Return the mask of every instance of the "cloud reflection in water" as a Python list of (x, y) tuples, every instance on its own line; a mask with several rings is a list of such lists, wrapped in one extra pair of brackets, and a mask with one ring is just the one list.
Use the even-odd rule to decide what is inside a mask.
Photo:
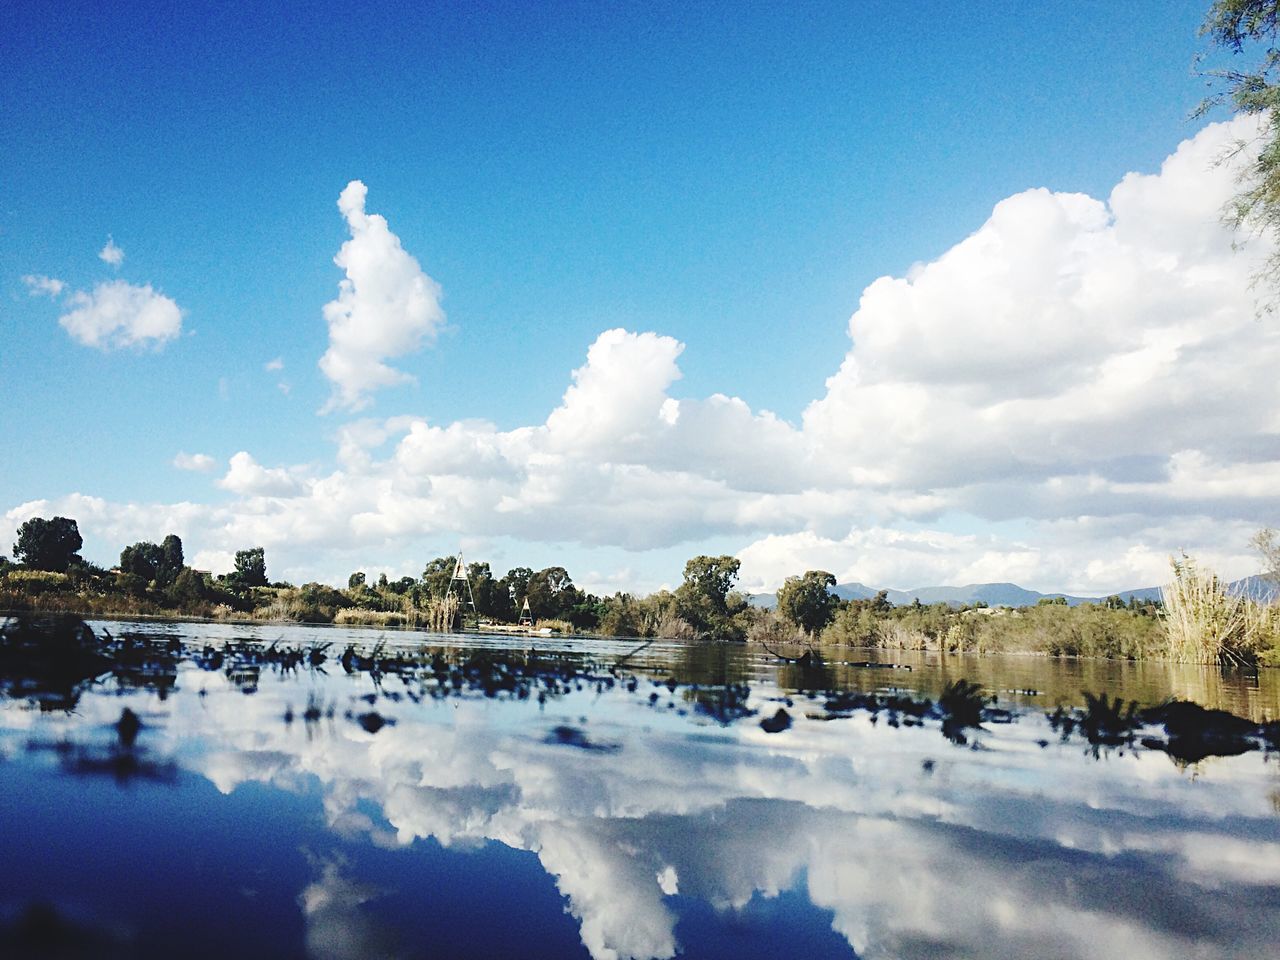
[[(592, 958), (667, 958), (680, 951), (683, 906), (696, 899), (730, 915), (755, 901), (799, 888), (859, 957), (1077, 957), (1262, 956), (1280, 932), (1280, 825), (1268, 796), (1276, 777), (1261, 754), (1202, 764), (1192, 777), (1157, 752), (1116, 750), (1092, 760), (1078, 742), (1060, 743), (1037, 714), (978, 737), (982, 750), (961, 749), (944, 743), (935, 724), (894, 730), (860, 715), (828, 722), (807, 719), (801, 702), (792, 729), (770, 736), (749, 720), (724, 726), (648, 705), (647, 689), (573, 692), (550, 702), (376, 697), (378, 711), (397, 722), (373, 732), (341, 716), (379, 692), (366, 675), (261, 676), (258, 694), (246, 698), (226, 677), (185, 665), (165, 703), (130, 693), (155, 719), (142, 734), (146, 748), (209, 780), (225, 795), (253, 782), (296, 793), (318, 783), (326, 825), (338, 837), (407, 848), (426, 838), (456, 851), (495, 842), (535, 855), (564, 896)], [(299, 896), (313, 957), (395, 956), (396, 943), (376, 920), (378, 895), (336, 860), (315, 860), (315, 877)], [(41, 716), (46, 737), (112, 723), (123, 698), (86, 694), (75, 717)], [(338, 705), (337, 715), (309, 724), (283, 722), (286, 707), (309, 699)], [(8, 701), (0, 707), (0, 726), (15, 732), (31, 726), (30, 714)], [(763, 713), (778, 690), (756, 687), (751, 698)]]

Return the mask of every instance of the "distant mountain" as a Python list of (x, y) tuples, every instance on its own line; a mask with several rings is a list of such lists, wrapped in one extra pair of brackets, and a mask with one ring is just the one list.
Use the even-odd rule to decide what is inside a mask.
[[(835, 595), (844, 600), (863, 599), (873, 598), (877, 594), (877, 590), (860, 583), (855, 582), (846, 584), (838, 584), (831, 590)], [(776, 593), (747, 594), (747, 601), (753, 606), (765, 609), (772, 609), (776, 606), (777, 600)]]
[[(895, 605), (909, 605), (917, 599), (923, 604), (947, 603), (953, 606), (972, 605), (983, 602), (992, 607), (1003, 606), (1020, 607), (1034, 605), (1044, 598), (1064, 598), (1069, 606), (1090, 602), (1098, 602), (1114, 595), (1127, 602), (1132, 598), (1142, 601), (1160, 599), (1161, 587), (1144, 587), (1096, 597), (1086, 597), (1054, 593), (1043, 593), (1006, 582), (952, 586), (931, 586), (904, 590), (886, 589), (887, 599)], [(1258, 600), (1272, 600), (1280, 596), (1280, 591), (1272, 581), (1259, 574), (1229, 583), (1228, 589)], [(833, 592), (843, 600), (873, 598), (879, 591), (860, 582), (836, 585)], [(771, 610), (776, 604), (776, 593), (749, 594), (748, 599), (753, 606)]]
[(1239, 592), (1255, 600), (1270, 602), (1280, 598), (1280, 590), (1275, 581), (1263, 575), (1254, 575), (1231, 583), (1228, 588), (1234, 592)]

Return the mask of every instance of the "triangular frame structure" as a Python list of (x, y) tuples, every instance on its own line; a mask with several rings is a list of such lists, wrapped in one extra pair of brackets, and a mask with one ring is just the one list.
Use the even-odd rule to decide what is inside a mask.
[(533, 624), (533, 619), (531, 610), (527, 596), (523, 602), (522, 609), (518, 621), (518, 626), (526, 626), (532, 628)]
[(464, 599), (462, 588), (458, 588), (460, 606), (462, 610), (463, 625), (465, 626), (465, 605), (469, 603), (473, 614), (475, 627), (479, 628), (480, 618), (461, 549), (456, 558), (455, 567), (446, 592), (446, 600), (453, 592), (455, 583), (459, 581), (465, 584), (466, 594)]

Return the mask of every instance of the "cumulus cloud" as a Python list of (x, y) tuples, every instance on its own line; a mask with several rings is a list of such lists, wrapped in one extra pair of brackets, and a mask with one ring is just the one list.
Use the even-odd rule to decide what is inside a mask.
[[(1248, 280), (1263, 250), (1238, 253), (1218, 215), (1236, 186), (1232, 168), (1214, 165), (1227, 145), (1243, 134), (1242, 123), (1210, 126), (1169, 156), (1158, 175), (1128, 174), (1107, 201), (1035, 189), (1000, 202), (981, 229), (908, 278), (881, 278), (866, 289), (848, 327), (855, 347), (804, 416), (804, 431), (852, 470), (874, 468), (883, 485), (913, 489), (971, 486), (1011, 478), (1030, 486), (1054, 477), (1092, 476), (1122, 481), (1138, 457), (1166, 464), (1186, 450), (1219, 457), (1249, 434), (1259, 439), (1257, 450), (1275, 452), (1277, 386), (1267, 373), (1280, 351), (1276, 330), (1257, 324)], [(969, 499), (983, 510), (980, 491)]]
[(179, 335), (182, 324), (182, 311), (175, 301), (154, 290), (149, 284), (140, 286), (117, 280), (98, 284), (91, 293), (77, 291), (69, 297), (70, 310), (59, 318), (59, 324), (80, 344), (106, 350), (125, 347), (152, 345), (158, 348)]
[[(273, 683), (246, 699), (225, 675), (186, 665), (185, 686), (202, 689), (200, 698), (173, 697), (164, 724), (154, 727), (155, 746), (227, 794), (246, 782), (319, 793), (326, 827), (348, 841), (364, 835), (377, 844), (429, 838), (460, 852), (492, 841), (535, 855), (555, 881), (593, 958), (668, 957), (679, 950), (677, 932), (692, 900), (725, 912), (793, 890), (819, 908), (860, 957), (1028, 956), (1052, 942), (1065, 957), (1182, 956), (1211, 941), (1224, 956), (1265, 956), (1275, 923), (1240, 924), (1241, 916), (1264, 916), (1279, 873), (1265, 765), (1227, 761), (1194, 781), (1158, 753), (1129, 755), (1130, 777), (1076, 749), (1044, 750), (1035, 744), (1053, 732), (1036, 712), (1000, 729), (1001, 750), (943, 751), (936, 725), (887, 731), (859, 718), (820, 723), (800, 720), (780, 739), (748, 721), (714, 731), (658, 725), (588, 691), (553, 700), (518, 723), (503, 722), (483, 699), (456, 699), (448, 711), (401, 706), (395, 724), (372, 736), (350, 723), (326, 727), (305, 738), (278, 720), (299, 689)], [(378, 892), (351, 861), (311, 858), (314, 874), (298, 898), (315, 956), (376, 956), (392, 952), (386, 929), (375, 923)], [(542, 740), (556, 722), (589, 723), (593, 735), (621, 744), (616, 752), (573, 750)], [(80, 703), (83, 724), (105, 726), (119, 715), (117, 699), (87, 695)], [(342, 700), (376, 688), (318, 676), (318, 696)], [(22, 703), (0, 703), (0, 722), (19, 731), (31, 723)], [(215, 624), (201, 629), (223, 637), (272, 636), (269, 629)], [(753, 684), (752, 707), (770, 707), (777, 687)], [(1170, 894), (1159, 911), (1135, 876)], [(208, 749), (183, 750), (198, 734)], [(926, 758), (937, 772), (921, 775)]]
[(264, 364), (264, 370), (268, 372), (278, 372), (283, 370), (284, 366), (284, 360), (280, 357), (278, 357)]
[(44, 295), (56, 298), (61, 295), (66, 286), (62, 280), (41, 275), (25, 275), (22, 279), (32, 296)]
[[(340, 580), (359, 565), (466, 537), (577, 545), (582, 550), (669, 550), (681, 544), (733, 543), (741, 553), (744, 585), (768, 590), (788, 574), (819, 567), (878, 587), (1009, 580), (1044, 589), (1098, 594), (1160, 582), (1169, 553), (1187, 548), (1232, 577), (1255, 571), (1248, 533), (1275, 518), (1274, 488), (1280, 477), (1280, 325), (1257, 321), (1249, 280), (1268, 244), (1236, 250), (1218, 212), (1235, 188), (1235, 168), (1216, 161), (1256, 120), (1211, 125), (1179, 146), (1156, 173), (1127, 175), (1104, 200), (1037, 189), (1008, 198), (973, 232), (937, 259), (868, 285), (849, 323), (850, 347), (822, 393), (794, 425), (733, 396), (676, 398), (683, 343), (658, 333), (608, 329), (595, 338), (555, 409), (542, 421), (506, 430), (482, 419), (440, 423), (414, 416), (355, 421), (338, 428), (335, 468), (263, 467), (246, 451), (237, 454), (219, 485), (244, 499), (205, 510), (209, 551), (257, 543), (282, 553), (287, 574)], [(326, 313), (332, 338), (322, 366), (335, 384), (330, 409), (362, 407), (375, 389), (405, 378), (383, 362), (428, 341), (442, 321), (437, 288), (377, 215), (365, 213), (363, 184), (352, 182), (339, 201), (352, 233), (336, 260), (348, 273)]]
[(107, 242), (98, 255), (99, 259), (108, 264), (115, 267), (119, 267), (123, 262), (125, 258), (124, 251), (118, 246), (114, 242), (113, 238), (109, 236)]
[(409, 375), (385, 362), (413, 352), (434, 339), (444, 321), (439, 285), (423, 271), (417, 260), (402, 247), (399, 237), (390, 231), (385, 217), (365, 212), (366, 186), (360, 181), (351, 181), (339, 196), (338, 205), (347, 223), (350, 235), (333, 260), (345, 272), (337, 298), (323, 307), (331, 343), (320, 361), (320, 368), (333, 384), (333, 394), (323, 410), (358, 410), (368, 406), (374, 391), (413, 380)]
[(283, 468), (267, 468), (260, 465), (248, 452), (240, 451), (231, 457), (227, 474), (217, 482), (219, 486), (234, 493), (250, 497), (295, 497), (304, 491), (304, 485), (295, 473)]
[(197, 472), (208, 472), (214, 470), (218, 462), (212, 457), (202, 453), (189, 454), (185, 452), (178, 452), (173, 461), (173, 466), (181, 470)]

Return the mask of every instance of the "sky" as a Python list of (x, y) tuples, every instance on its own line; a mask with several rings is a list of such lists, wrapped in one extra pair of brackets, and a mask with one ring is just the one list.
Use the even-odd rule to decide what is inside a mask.
[(1277, 324), (1248, 283), (1270, 251), (1265, 237), (1240, 245), (1219, 221), (1240, 163), (1227, 155), (1255, 129), (1220, 112), (1188, 120), (1206, 87), (1193, 70), (1204, 3), (916, 4), (906, 19), (899, 4), (417, 4), (315, 5), (290, 13), (237, 4), (38, 4), (20, 0), (0, 12), (0, 436), (0, 553), (29, 516), (74, 516), (90, 559), (111, 565), (125, 544), (178, 532), (194, 566), (225, 571), (237, 549), (263, 545), (271, 578), (342, 583), (353, 570), (402, 576), (458, 549), (495, 567), (562, 565), (589, 590), (643, 592), (678, 583), (685, 559), (701, 553), (738, 555), (743, 588), (765, 590), (809, 568), (885, 588), (1009, 580), (1034, 588), (1096, 595), (1164, 581), (1170, 556), (1184, 550), (1234, 578), (1257, 570), (1250, 534), (1278, 521)]

